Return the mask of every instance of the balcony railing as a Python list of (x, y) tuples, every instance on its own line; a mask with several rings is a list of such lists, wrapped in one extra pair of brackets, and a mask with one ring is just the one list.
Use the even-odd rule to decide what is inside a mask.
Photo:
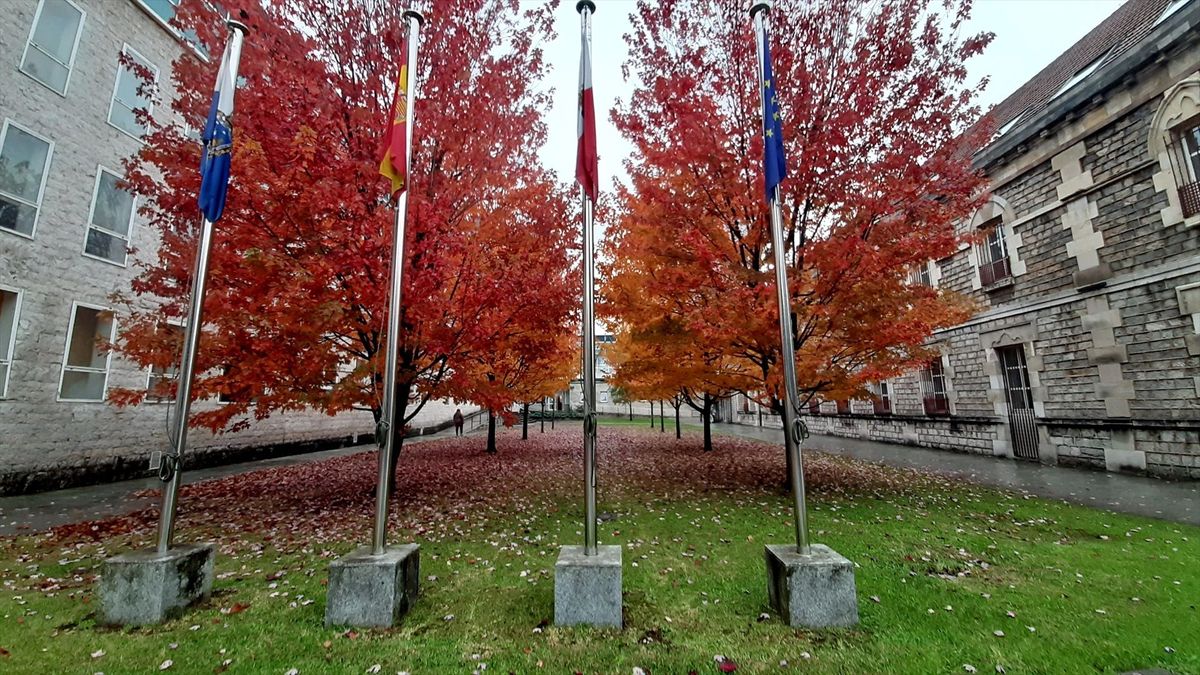
[(1179, 192), (1180, 202), (1183, 215), (1186, 219), (1200, 212), (1200, 180), (1180, 187)]
[(1006, 256), (1005, 258), (989, 263), (985, 263), (980, 265), (979, 269), (981, 284), (985, 287), (993, 285), (1000, 281), (1011, 277), (1011, 270), (1009, 264), (1009, 260)]
[(948, 399), (943, 393), (930, 396), (923, 396), (923, 403), (925, 414), (930, 415), (949, 415), (949, 410)]

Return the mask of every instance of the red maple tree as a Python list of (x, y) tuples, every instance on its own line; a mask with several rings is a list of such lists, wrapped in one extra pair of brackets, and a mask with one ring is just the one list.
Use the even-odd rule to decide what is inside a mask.
[[(217, 431), (238, 429), (278, 411), (312, 408), (329, 413), (365, 408), (379, 417), (394, 207), (379, 172), (380, 146), (399, 63), (402, 23), (393, 3), (347, 3), (342, 0), (223, 0), (221, 5), (251, 28), (243, 50), (236, 104), (233, 172), (225, 215), (217, 224), (194, 393), (197, 398), (229, 397), (230, 404), (196, 412), (191, 423)], [(553, 1), (534, 4), (513, 0), (440, 0), (428, 8), (421, 38), (405, 266), (397, 400), (397, 432), (431, 399), (449, 396), (469, 401), (474, 391), (465, 376), (478, 354), (542, 348), (519, 338), (530, 333), (569, 334), (573, 306), (546, 297), (570, 294), (572, 230), (558, 186), (535, 154), (546, 137), (542, 120), (550, 100), (538, 86), (548, 70), (537, 44), (550, 38)], [(142, 151), (129, 162), (129, 183), (144, 200), (143, 212), (161, 239), (157, 259), (147, 264), (133, 283), (128, 316), (123, 318), (118, 350), (139, 364), (168, 366), (178, 359), (179, 339), (161, 330), (164, 322), (185, 317), (195, 248), (199, 147), (189, 130), (202, 127), (217, 65), (185, 54), (174, 63), (173, 76), (178, 95), (170, 104), (180, 123), (156, 125)], [(227, 31), (205, 2), (184, 2), (175, 21), (218, 55)], [(137, 404), (147, 392), (126, 390), (111, 396), (118, 405)]]
[[(972, 168), (971, 158), (990, 133), (975, 99), (984, 83), (968, 83), (965, 62), (988, 45), (991, 35), (960, 36), (971, 0), (830, 0), (818, 3), (778, 0), (770, 14), (774, 83), (782, 109), (790, 174), (781, 188), (799, 383), (804, 396), (847, 397), (864, 393), (864, 384), (898, 374), (929, 357), (925, 342), (934, 330), (963, 321), (972, 309), (963, 298), (910, 281), (910, 269), (950, 255), (973, 236), (955, 229), (985, 199), (984, 177)], [(632, 95), (612, 112), (613, 123), (636, 148), (629, 166), (630, 187), (621, 189), (607, 252), (603, 312), (618, 327), (618, 340), (663, 342), (663, 325), (690, 343), (685, 370), (693, 380), (698, 359), (730, 368), (750, 381), (732, 385), (779, 411), (782, 397), (778, 319), (771, 238), (763, 185), (760, 88), (754, 32), (743, 0), (658, 0), (638, 2), (626, 68), (640, 82)]]

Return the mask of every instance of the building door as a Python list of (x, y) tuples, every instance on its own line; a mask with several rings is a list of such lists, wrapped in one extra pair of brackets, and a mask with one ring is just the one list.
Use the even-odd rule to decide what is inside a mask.
[(1005, 391), (1013, 451), (1017, 458), (1035, 460), (1039, 459), (1038, 446), (1038, 435), (1029, 377), (1023, 345), (1005, 346), (997, 349)]

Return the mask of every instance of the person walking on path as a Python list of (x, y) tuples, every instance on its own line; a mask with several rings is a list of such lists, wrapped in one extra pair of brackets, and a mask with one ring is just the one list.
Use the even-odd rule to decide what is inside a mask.
[(464, 421), (464, 417), (460, 409), (456, 409), (453, 418), (456, 436), (463, 436)]

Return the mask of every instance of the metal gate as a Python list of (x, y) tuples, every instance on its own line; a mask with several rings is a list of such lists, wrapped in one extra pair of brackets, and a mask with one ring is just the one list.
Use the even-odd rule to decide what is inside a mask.
[(1037, 460), (1039, 456), (1038, 449), (1038, 435), (1027, 366), (1023, 346), (1015, 345), (997, 349), (1006, 396), (1012, 445), (1015, 456), (1022, 459)]

